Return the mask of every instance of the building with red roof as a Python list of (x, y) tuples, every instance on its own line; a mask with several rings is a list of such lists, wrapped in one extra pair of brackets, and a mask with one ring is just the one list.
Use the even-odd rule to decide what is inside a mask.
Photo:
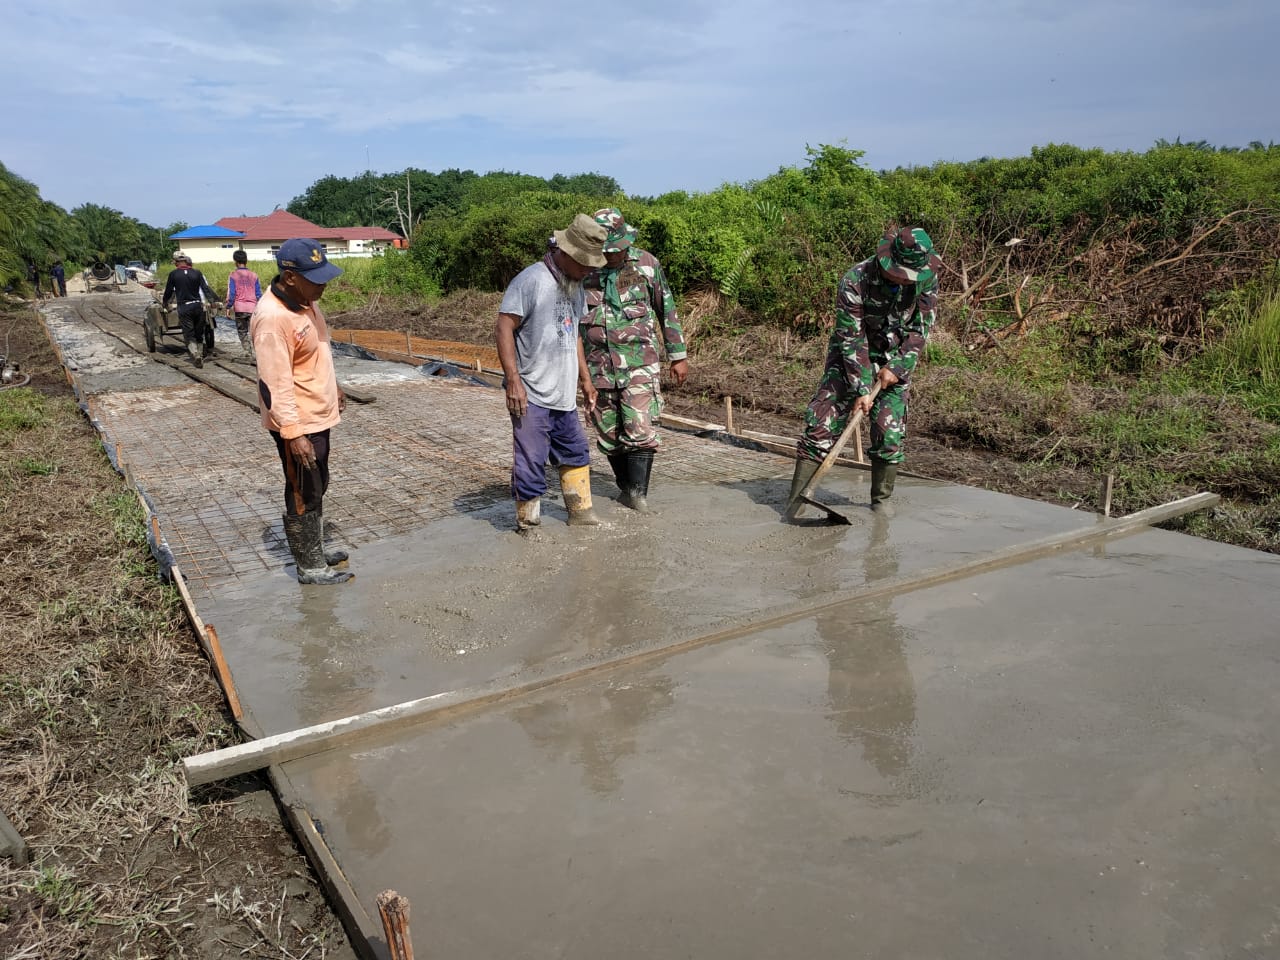
[(369, 257), (391, 247), (402, 249), (407, 247), (406, 239), (383, 227), (357, 227), (329, 228), (320, 226), (285, 210), (278, 209), (267, 215), (243, 217), (223, 217), (207, 227), (191, 228), (169, 238), (179, 241), (182, 249), (196, 262), (230, 262), (236, 249), (243, 249), (251, 260), (272, 260), (284, 240), (296, 237), (305, 237), (317, 240), (330, 258)]

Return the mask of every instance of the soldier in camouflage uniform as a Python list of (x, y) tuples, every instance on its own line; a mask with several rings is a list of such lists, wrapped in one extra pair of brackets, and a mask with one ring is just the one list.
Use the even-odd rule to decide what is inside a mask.
[(598, 434), (597, 446), (610, 462), (620, 491), (620, 503), (644, 513), (653, 459), (661, 443), (655, 426), (661, 412), (659, 332), (677, 385), (685, 382), (688, 372), (686, 347), (673, 296), (657, 258), (634, 245), (636, 233), (615, 207), (597, 211), (593, 218), (608, 231), (604, 248), (607, 264), (586, 277), (587, 312), (580, 324), (587, 365), (598, 396), (591, 417)]
[[(797, 445), (797, 461), (785, 517), (793, 520), (804, 503), (798, 498), (856, 409), (871, 415), (871, 507), (879, 507), (893, 492), (898, 466), (902, 461), (910, 375), (919, 359), (936, 316), (938, 258), (928, 234), (920, 228), (905, 228), (885, 235), (874, 256), (853, 266), (839, 283), (836, 298), (836, 321), (830, 339), (823, 377), (806, 411), (804, 432)], [(873, 403), (870, 397), (873, 379), (881, 388)]]

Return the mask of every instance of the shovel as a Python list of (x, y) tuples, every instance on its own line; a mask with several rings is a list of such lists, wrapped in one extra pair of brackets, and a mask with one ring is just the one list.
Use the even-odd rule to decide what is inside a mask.
[[(864, 414), (858, 410), (851, 416), (847, 425), (809, 481), (797, 496), (799, 500), (818, 508), (826, 513), (828, 523), (850, 525), (851, 521), (846, 516), (827, 505), (816, 500), (812, 496), (819, 482), (835, 463), (846, 444), (860, 424)], [(877, 380), (872, 386), (869, 396), (873, 401), (880, 390), (880, 384)]]

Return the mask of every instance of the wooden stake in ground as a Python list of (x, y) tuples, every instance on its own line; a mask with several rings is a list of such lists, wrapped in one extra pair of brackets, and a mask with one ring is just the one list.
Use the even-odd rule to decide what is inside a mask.
[(1099, 496), (1099, 512), (1105, 517), (1109, 517), (1111, 513), (1113, 486), (1115, 477), (1114, 473), (1109, 473), (1103, 480)]
[(383, 925), (386, 940), (391, 960), (413, 960), (413, 949), (411, 943), (409, 927), (410, 907), (408, 899), (393, 890), (387, 889), (377, 895), (376, 902)]
[(724, 396), (726, 430), (731, 435), (735, 434), (735, 430), (733, 410), (733, 400), (732, 396)]

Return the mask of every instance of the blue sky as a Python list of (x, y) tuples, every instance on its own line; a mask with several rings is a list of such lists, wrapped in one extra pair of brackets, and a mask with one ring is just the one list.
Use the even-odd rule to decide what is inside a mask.
[(709, 190), (804, 163), (806, 144), (839, 143), (864, 151), (872, 168), (1026, 154), (1033, 145), (1068, 142), (1087, 147), (1145, 150), (1158, 138), (1208, 141), (1225, 146), (1280, 139), (1279, 1), (1273, 0), (938, 0), (910, 5), (828, 0), (710, 2), (687, 0), (592, 6), (542, 2), (358, 0), (108, 6), (63, 0), (7, 0), (0, 43), (0, 84), (11, 110), (0, 144), (0, 160), (66, 209), (84, 202), (102, 203), (157, 226), (271, 212), (324, 175), (426, 169), (515, 170), (545, 176), (595, 171), (613, 176), (630, 195)]

